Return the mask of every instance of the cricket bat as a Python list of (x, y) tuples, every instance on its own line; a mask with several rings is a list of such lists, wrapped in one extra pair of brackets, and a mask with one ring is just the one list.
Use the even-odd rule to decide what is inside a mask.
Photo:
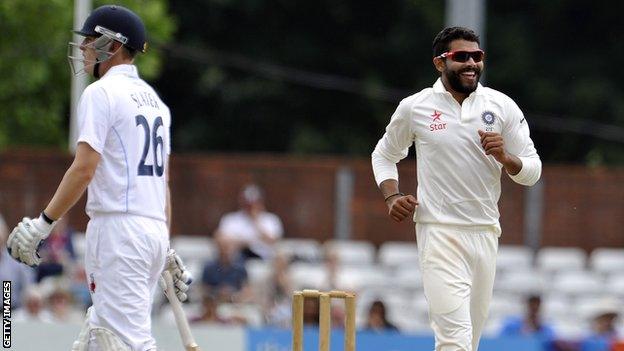
[(165, 270), (161, 275), (166, 287), (165, 294), (170, 303), (183, 344), (186, 351), (201, 351), (194, 339), (191, 333), (187, 318), (183, 310), (181, 302), (178, 299), (175, 293), (175, 289), (172, 277), (169, 271)]

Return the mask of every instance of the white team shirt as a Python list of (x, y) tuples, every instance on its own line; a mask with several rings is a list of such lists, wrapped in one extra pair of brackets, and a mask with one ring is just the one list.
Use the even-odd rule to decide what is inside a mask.
[(78, 107), (79, 137), (77, 142), (86, 142), (101, 155), (101, 160), (96, 170), (95, 175), (88, 187), (88, 199), (85, 212), (91, 217), (98, 213), (128, 213), (166, 221), (165, 207), (166, 203), (168, 155), (170, 154), (170, 134), (171, 118), (169, 109), (161, 100), (150, 85), (139, 78), (135, 65), (118, 65), (113, 67), (101, 78), (87, 87), (81, 97)]
[[(219, 224), (218, 230), (224, 237), (239, 240), (246, 241), (250, 249), (264, 259), (271, 258), (274, 256), (274, 247), (262, 240), (255, 224), (249, 214), (242, 210), (224, 215)], [(283, 228), (282, 223), (277, 215), (267, 212), (263, 212), (258, 215), (258, 226), (269, 236), (275, 240), (283, 236)]]
[(521, 111), (511, 98), (495, 90), (480, 85), (460, 105), (444, 87), (439, 78), (433, 86), (402, 100), (372, 154), (373, 171), (378, 185), (388, 179), (398, 180), (397, 163), (408, 155), (408, 149), (411, 144), (415, 144), (417, 163), (417, 197), (419, 204), (413, 217), (416, 223), (434, 223), (456, 225), (475, 225), (494, 226), (500, 235), (498, 202), (501, 191), (500, 180), (502, 165), (491, 156), (486, 155), (481, 145), (478, 130), (497, 132), (502, 135), (507, 152), (519, 157), (522, 162), (522, 169), (518, 174), (510, 177), (519, 184), (534, 185), (541, 175), (541, 162), (530, 136), (528, 125)]

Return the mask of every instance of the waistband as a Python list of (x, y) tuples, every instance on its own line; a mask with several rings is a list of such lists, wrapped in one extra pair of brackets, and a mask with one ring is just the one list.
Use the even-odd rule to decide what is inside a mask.
[(156, 221), (161, 222), (166, 224), (166, 222), (160, 218), (153, 217), (142, 215), (132, 213), (122, 212), (91, 212), (89, 216), (90, 220), (103, 219), (120, 218), (135, 219), (139, 219)]
[(451, 230), (459, 231), (464, 232), (490, 232), (498, 236), (501, 234), (501, 228), (497, 225), (464, 225), (450, 224), (434, 223), (430, 223), (416, 222), (415, 225), (416, 227), (420, 226), (424, 227), (428, 226), (432, 227), (445, 228)]

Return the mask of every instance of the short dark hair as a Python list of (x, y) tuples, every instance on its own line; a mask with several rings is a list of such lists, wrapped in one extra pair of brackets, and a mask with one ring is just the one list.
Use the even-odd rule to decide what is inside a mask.
[(128, 46), (124, 45), (123, 44), (123, 49), (125, 50), (127, 55), (131, 58), (133, 59), (137, 56), (138, 52), (138, 51)]
[(436, 57), (449, 50), (450, 43), (455, 40), (461, 39), (473, 42), (480, 44), (480, 40), (478, 35), (472, 30), (468, 28), (462, 27), (449, 27), (442, 30), (435, 38), (432, 45), (433, 49), (433, 56)]

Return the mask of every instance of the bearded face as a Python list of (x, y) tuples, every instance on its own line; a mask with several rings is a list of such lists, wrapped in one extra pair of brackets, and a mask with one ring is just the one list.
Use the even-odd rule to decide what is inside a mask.
[(453, 92), (466, 96), (476, 90), (484, 66), (483, 61), (483, 51), (480, 50), (478, 43), (460, 39), (451, 42), (449, 46), (449, 50), (441, 56), (435, 59), (434, 63), (440, 72), (442, 77), (443, 82), (447, 88)]
[(446, 68), (443, 73), (446, 78), (451, 88), (457, 92), (468, 95), (476, 90), (481, 73), (482, 69), (475, 65), (457, 69), (453, 69), (448, 64)]

